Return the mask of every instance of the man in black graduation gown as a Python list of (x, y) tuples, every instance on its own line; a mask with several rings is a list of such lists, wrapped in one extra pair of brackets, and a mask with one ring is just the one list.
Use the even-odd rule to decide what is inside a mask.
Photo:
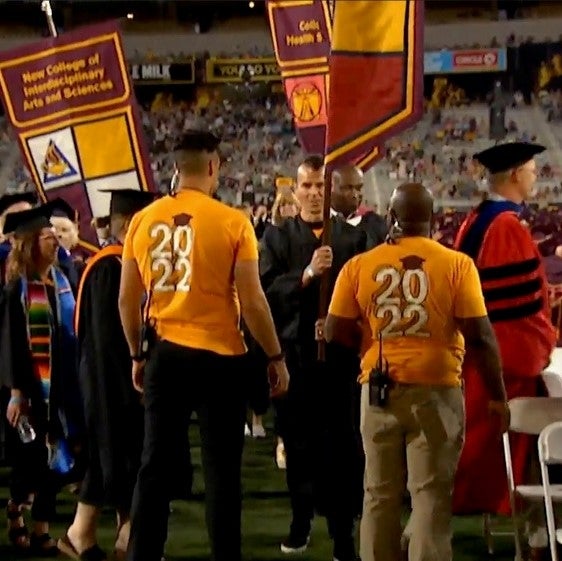
[(74, 521), (64, 538), (59, 541), (59, 549), (70, 556), (81, 556), (91, 558), (102, 558), (96, 539), (96, 522), (102, 507), (110, 506), (116, 509), (118, 529), (115, 549), (124, 556), (128, 541), (130, 504), (140, 460), (143, 436), (143, 410), (139, 394), (134, 390), (131, 379), (131, 362), (129, 350), (121, 325), (118, 308), (118, 299), (121, 271), (122, 243), (133, 215), (154, 200), (154, 193), (132, 190), (115, 190), (111, 192), (110, 208), (111, 228), (114, 243), (105, 247), (90, 259), (80, 281), (76, 306), (75, 329), (79, 345), (80, 360), (79, 375), (84, 404), (87, 432), (87, 471), (80, 490), (80, 497)]
[(358, 499), (355, 495), (359, 486), (356, 481), (358, 454), (354, 429), (352, 397), (359, 366), (358, 358), (341, 347), (326, 345), (326, 363), (318, 363), (315, 327), (319, 310), (320, 276), (328, 270), (331, 293), (338, 273), (347, 260), (366, 249), (366, 236), (364, 232), (349, 225), (339, 216), (332, 217), (332, 246), (321, 247), (324, 182), (324, 167), (322, 157), (313, 156), (306, 159), (298, 170), (296, 194), (301, 207), (300, 215), (286, 220), (279, 226), (271, 226), (265, 231), (260, 258), (260, 274), (287, 360), (291, 381), (287, 398), (276, 402), (280, 435), (284, 441), (287, 463), (287, 483), (291, 499), (292, 521), (288, 537), (281, 545), (282, 552), (288, 554), (302, 552), (307, 549), (315, 505), (327, 518), (330, 535), (334, 542), (334, 559), (338, 561), (355, 561), (353, 527)]
[(368, 249), (375, 247), (385, 241), (388, 231), (386, 220), (374, 212), (370, 211), (362, 215), (357, 213), (363, 197), (364, 176), (362, 170), (356, 166), (348, 165), (339, 168), (332, 173), (331, 182), (331, 202), (333, 211), (339, 214), (351, 225), (363, 230), (367, 235)]

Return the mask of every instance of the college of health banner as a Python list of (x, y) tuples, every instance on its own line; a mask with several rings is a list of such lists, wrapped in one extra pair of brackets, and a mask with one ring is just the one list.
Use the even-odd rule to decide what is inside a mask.
[(330, 79), (326, 152), (326, 162), (330, 168), (352, 162), (372, 152), (374, 148), (413, 124), (421, 117), (423, 109), (423, 24), (424, 2), (419, 0), (336, 0), (335, 4), (330, 63)]
[(273, 44), (287, 99), (293, 114), (296, 128), (301, 144), (306, 152), (324, 154), (328, 113), (329, 59), (332, 29), (328, 3), (324, 0), (297, 0), (275, 1), (269, 0), (267, 6)]
[(108, 23), (85, 28), (0, 53), (0, 92), (8, 119), (17, 133), (25, 161), (43, 201), (61, 197), (80, 213), (80, 245), (91, 250), (97, 249), (98, 239), (90, 223), (92, 218), (109, 215), (109, 194), (101, 193), (99, 189), (128, 189), (153, 190), (152, 177), (142, 137), (140, 123), (117, 23)]

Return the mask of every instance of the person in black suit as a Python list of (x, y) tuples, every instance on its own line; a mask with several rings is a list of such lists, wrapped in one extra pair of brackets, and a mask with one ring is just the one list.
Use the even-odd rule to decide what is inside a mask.
[(331, 202), (334, 213), (341, 215), (347, 223), (360, 229), (367, 234), (367, 249), (371, 249), (384, 242), (388, 232), (386, 221), (383, 217), (371, 211), (361, 215), (356, 213), (362, 201), (364, 180), (363, 172), (357, 166), (347, 165), (337, 169), (332, 173), (331, 184), (332, 189)]

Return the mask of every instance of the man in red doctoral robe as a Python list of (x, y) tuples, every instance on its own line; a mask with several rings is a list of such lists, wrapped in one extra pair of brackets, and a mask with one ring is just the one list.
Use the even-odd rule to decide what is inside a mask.
[[(546, 275), (539, 252), (527, 228), (519, 220), (518, 216), (523, 202), (530, 194), (536, 179), (536, 164), (532, 157), (544, 151), (544, 147), (526, 143), (511, 143), (492, 147), (474, 156), (490, 173), (490, 196), (469, 215), (459, 230), (455, 247), (473, 258), (478, 268), (488, 312), (500, 347), (505, 385), (508, 399), (543, 395), (541, 372), (549, 362), (555, 342), (555, 332), (551, 322)], [(463, 370), (465, 386), (466, 418), (466, 434), (464, 447), (458, 467), (453, 500), (453, 511), (457, 514), (485, 513), (498, 514), (510, 514), (510, 508), (502, 445), (490, 424), (488, 406), (490, 399), (471, 359), (467, 356)], [(533, 440), (528, 436), (516, 435), (511, 438), (515, 484), (523, 483), (530, 458), (535, 451)]]

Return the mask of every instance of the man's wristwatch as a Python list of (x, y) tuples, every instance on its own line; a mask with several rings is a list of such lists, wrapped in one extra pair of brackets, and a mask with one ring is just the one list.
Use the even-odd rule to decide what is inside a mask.
[(312, 279), (315, 278), (316, 275), (315, 275), (314, 271), (310, 265), (308, 266), (307, 266), (305, 270), (305, 274), (308, 278)]

